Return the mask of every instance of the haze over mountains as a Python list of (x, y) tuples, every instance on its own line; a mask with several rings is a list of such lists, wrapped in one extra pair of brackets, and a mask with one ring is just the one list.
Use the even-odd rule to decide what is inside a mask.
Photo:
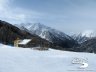
[[(1, 43), (9, 45), (13, 45), (13, 41), (17, 38), (18, 38), (18, 37), (22, 39), (36, 37), (37, 39), (42, 41), (43, 42), (48, 42), (51, 49), (52, 48), (53, 48), (61, 50), (75, 51), (78, 52), (92, 52), (96, 53), (96, 41), (95, 43), (96, 39), (95, 36), (93, 37), (82, 36), (82, 34), (74, 35), (70, 36), (64, 33), (50, 27), (48, 27), (42, 24), (38, 23), (30, 24), (32, 23), (21, 24), (17, 24), (13, 25), (4, 21), (1, 21), (0, 19), (0, 41)], [(38, 44), (40, 44), (39, 41)]]

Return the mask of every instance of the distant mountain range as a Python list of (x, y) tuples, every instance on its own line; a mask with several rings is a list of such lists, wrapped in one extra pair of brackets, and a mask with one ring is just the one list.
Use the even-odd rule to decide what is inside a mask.
[(92, 37), (83, 36), (81, 32), (80, 34), (75, 34), (70, 36), (80, 44), (90, 39)]
[[(38, 23), (33, 23), (35, 24), (30, 23), (22, 24), (17, 24), (13, 25), (7, 22), (3, 21), (0, 20), (0, 42), (4, 44), (11, 45), (15, 44), (14, 43), (14, 40), (16, 40), (16, 38), (25, 39), (32, 39), (30, 38), (34, 37), (39, 40), (43, 42), (43, 43), (47, 42), (49, 44), (50, 48), (53, 48), (61, 50), (65, 50), (79, 52), (90, 52), (94, 53), (92, 52), (96, 53), (96, 37), (86, 37), (86, 35), (84, 36), (82, 36), (82, 33), (78, 34), (79, 35), (73, 34), (75, 35), (70, 36), (64, 33), (50, 27), (48, 27), (42, 24)], [(41, 44), (40, 42), (36, 42), (36, 43)]]
[[(82, 35), (81, 33), (77, 35), (75, 34), (71, 36), (71, 37), (78, 42), (79, 46), (73, 48), (74, 51), (81, 52), (85, 52), (96, 53), (96, 38), (95, 34), (91, 33), (90, 32), (90, 36), (87, 37), (86, 35)], [(91, 34), (92, 34), (93, 35), (91, 35)]]
[[(81, 52), (85, 52), (96, 53), (96, 37), (94, 37), (82, 43), (78, 48)], [(81, 50), (81, 48), (82, 48), (82, 49)]]

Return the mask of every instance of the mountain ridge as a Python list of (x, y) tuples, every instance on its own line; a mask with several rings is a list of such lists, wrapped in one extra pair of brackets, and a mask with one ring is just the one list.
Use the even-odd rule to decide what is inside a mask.
[[(71, 48), (74, 47), (75, 45), (78, 45), (78, 43), (72, 38), (70, 36), (62, 32), (61, 32), (55, 29), (52, 28), (50, 27), (48, 27), (44, 25), (39, 23), (32, 24), (32, 25), (31, 24), (29, 25), (30, 27), (27, 27), (21, 24), (21, 25), (18, 26), (21, 30), (27, 29), (29, 33), (30, 32), (31, 34), (35, 34), (44, 39), (48, 40), (48, 41), (58, 45), (59, 46), (64, 48)], [(26, 24), (27, 25), (27, 24)], [(31, 25), (31, 26), (30, 25)], [(23, 28), (23, 29), (22, 29)]]

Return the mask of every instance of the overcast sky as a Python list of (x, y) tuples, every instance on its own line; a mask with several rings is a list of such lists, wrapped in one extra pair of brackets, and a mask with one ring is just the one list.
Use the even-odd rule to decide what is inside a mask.
[(33, 23), (37, 23), (39, 22), (46, 25), (51, 27), (57, 29), (66, 33), (76, 33), (90, 31), (88, 32), (95, 31), (96, 29), (96, 0), (0, 0), (0, 19), (6, 21), (7, 21), (14, 24), (25, 23), (29, 22), (28, 23), (32, 22)]

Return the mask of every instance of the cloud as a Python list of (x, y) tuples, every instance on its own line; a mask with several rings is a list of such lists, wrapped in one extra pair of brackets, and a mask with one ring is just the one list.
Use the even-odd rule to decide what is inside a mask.
[(9, 4), (9, 0), (0, 0), (0, 10), (4, 10), (7, 6)]
[(41, 15), (42, 17), (42, 14), (31, 10), (27, 10), (19, 7), (12, 7), (10, 6), (12, 2), (13, 1), (15, 0), (0, 0), (0, 19), (5, 21), (5, 20), (11, 23), (17, 24), (15, 23), (29, 22), (27, 21), (31, 22), (30, 21), (32, 22), (37, 21), (40, 17)]
[[(67, 1), (63, 0), (54, 2), (54, 0), (53, 1), (49, 0), (49, 1), (45, 3), (45, 1), (41, 1), (37, 0), (35, 3), (34, 0), (28, 0), (30, 1), (24, 0), (0, 0), (0, 20), (3, 20), (13, 24), (25, 23), (30, 22), (40, 22), (47, 25), (48, 26), (49, 26), (62, 31), (66, 33), (72, 32), (76, 33), (80, 32), (79, 33), (85, 30), (84, 34), (86, 34), (86, 32), (87, 31), (87, 32), (87, 36), (90, 32), (89, 29), (96, 30), (96, 25), (95, 27), (96, 19), (95, 21), (96, 17), (96, 9), (95, 11), (96, 5), (96, 1), (92, 0), (93, 1), (82, 0), (78, 1), (80, 0), (75, 1), (77, 0), (69, 0)], [(88, 32), (87, 30), (87, 29), (88, 29)]]

